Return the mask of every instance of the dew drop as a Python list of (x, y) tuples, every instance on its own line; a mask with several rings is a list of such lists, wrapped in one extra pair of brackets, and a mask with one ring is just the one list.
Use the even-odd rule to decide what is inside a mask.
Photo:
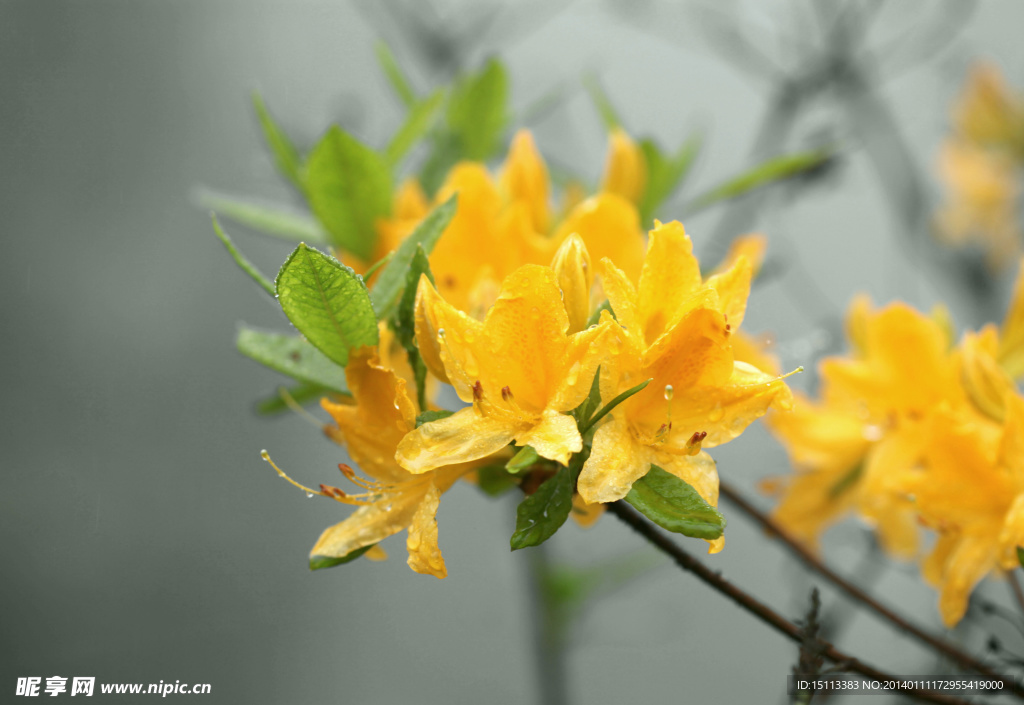
[(663, 395), (665, 400), (670, 401), (674, 398), (674, 390), (672, 385), (665, 385)]
[(862, 435), (864, 439), (870, 442), (875, 442), (881, 440), (884, 435), (883, 429), (877, 425), (865, 425), (862, 431)]
[(443, 328), (439, 328), (437, 332), (438, 337), (442, 340), (444, 340), (445, 336), (445, 329)]
[(597, 328), (598, 326), (597, 324), (593, 324), (588, 327), (588, 330), (592, 330)]
[(315, 495), (311, 492), (306, 492), (306, 496), (307, 498), (311, 498)]
[(716, 422), (721, 421), (724, 416), (724, 411), (720, 404), (716, 404), (716, 406), (709, 412), (708, 417), (711, 422)]

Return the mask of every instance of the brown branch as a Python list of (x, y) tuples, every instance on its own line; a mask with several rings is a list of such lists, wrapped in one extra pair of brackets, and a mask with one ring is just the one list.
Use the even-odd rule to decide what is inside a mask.
[(829, 568), (808, 549), (786, 533), (774, 520), (751, 504), (727, 482), (721, 481), (720, 494), (780, 541), (788, 550), (806, 566), (828, 580), (850, 598), (862, 604), (890, 622), (897, 630), (909, 634), (925, 645), (946, 656), (962, 667), (1003, 682), (1009, 691), (1024, 699), (1024, 689), (1013, 678), (1000, 673), (971, 655), (914, 625)]
[[(677, 565), (687, 571), (790, 640), (798, 644), (803, 642), (802, 629), (747, 593), (733, 585), (684, 551), (663, 533), (622, 501), (606, 504), (608, 511), (616, 516), (664, 553), (672, 558)], [(894, 680), (894, 677), (840, 651), (826, 642), (821, 642), (822, 655), (842, 668), (876, 680)], [(968, 701), (948, 696), (938, 692), (919, 690), (899, 691), (907, 697), (942, 705), (969, 705)]]

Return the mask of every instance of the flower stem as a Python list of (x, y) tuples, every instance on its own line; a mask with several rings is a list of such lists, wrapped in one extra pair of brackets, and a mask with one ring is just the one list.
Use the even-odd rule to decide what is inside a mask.
[[(711, 570), (687, 553), (624, 502), (618, 501), (607, 505), (608, 511), (616, 516), (664, 553), (673, 559), (675, 563), (787, 638), (798, 644), (803, 643), (803, 636), (800, 628), (752, 596), (728, 582), (717, 572)], [(891, 680), (895, 677), (843, 653), (827, 642), (821, 642), (821, 654), (845, 670), (855, 672), (876, 680)], [(907, 690), (900, 693), (910, 698), (942, 705), (969, 705), (967, 701), (928, 690)]]
[(993, 678), (1002, 680), (1008, 691), (1024, 699), (1024, 689), (1013, 678), (1003, 675), (969, 654), (914, 625), (830, 569), (809, 550), (786, 533), (774, 520), (751, 504), (728, 483), (723, 481), (720, 485), (720, 495), (738, 508), (776, 538), (797, 558), (806, 566), (828, 580), (850, 598), (860, 603), (888, 621), (899, 631), (911, 635), (923, 644), (944, 655), (962, 667)]

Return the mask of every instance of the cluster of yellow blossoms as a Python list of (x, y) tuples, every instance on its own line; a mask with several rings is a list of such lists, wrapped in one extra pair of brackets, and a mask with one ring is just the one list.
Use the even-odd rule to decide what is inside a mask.
[(823, 360), (820, 365), (820, 398), (814, 402), (798, 394), (791, 413), (772, 415), (768, 424), (785, 445), (798, 472), (786, 482), (774, 517), (794, 536), (813, 545), (827, 526), (853, 511), (874, 526), (884, 548), (894, 556), (909, 557), (919, 554), (919, 525), (935, 531), (937, 539), (921, 567), (926, 580), (940, 590), (940, 614), (949, 627), (963, 618), (971, 590), (992, 569), (1010, 570), (1019, 566), (1017, 548), (1024, 545), (1024, 400), (1014, 381), (1024, 375), (1024, 264), (1003, 326), (989, 325), (977, 332), (967, 332), (956, 346), (948, 317), (941, 309), (927, 317), (900, 303), (874, 311), (863, 298), (854, 302), (847, 323), (852, 350), (848, 356)]
[[(444, 577), (447, 571), (438, 544), (436, 514), (440, 496), (460, 478), (471, 479), (477, 468), (506, 462), (516, 446), (533, 448), (538, 459), (533, 471), (542, 477), (576, 459), (581, 464), (572, 503), (583, 522), (597, 517), (601, 504), (619, 500), (655, 465), (690, 484), (708, 504), (717, 505), (718, 479), (714, 461), (702, 450), (732, 440), (770, 407), (786, 408), (791, 394), (780, 376), (759, 368), (760, 350), (739, 334), (754, 268), (759, 265), (764, 242), (755, 237), (740, 242), (717, 272), (703, 278), (688, 236), (679, 223), (657, 224), (645, 239), (636, 206), (646, 180), (642, 152), (621, 132), (614, 133), (600, 193), (588, 198), (571, 197), (556, 213), (551, 210), (548, 171), (526, 131), (515, 136), (506, 162), (496, 177), (478, 162), (456, 165), (436, 197), (438, 204), (457, 191), (459, 208), (429, 258), (434, 283), (421, 276), (415, 300), (415, 345), (433, 379), (451, 385), (465, 406), (451, 414), (424, 415), (407, 389), (414, 381), (383, 322), (379, 346), (353, 352), (345, 371), (355, 404), (322, 403), (335, 421), (327, 433), (346, 447), (366, 478), (342, 465), (346, 477), (366, 490), (358, 495), (323, 486), (321, 494), (360, 507), (343, 522), (326, 530), (313, 548), (313, 557), (343, 558), (408, 528), (409, 566), (416, 572)], [(380, 252), (391, 250), (429, 212), (427, 200), (414, 182), (400, 188), (391, 221), (379, 223)], [(572, 412), (591, 396), (596, 380), (601, 406), (646, 380), (649, 385), (613, 408), (595, 428), (583, 428)], [(712, 552), (722, 548), (721, 538), (710, 541)]]
[(960, 245), (976, 240), (984, 249), (990, 269), (1001, 270), (1014, 260), (1021, 247), (1021, 232), (1018, 213), (1021, 184), (1020, 170), (1024, 163), (1024, 96), (1014, 95), (1007, 89), (997, 68), (986, 63), (975, 67), (954, 111), (954, 134), (943, 144), (939, 161), (940, 175), (948, 190), (948, 199), (938, 217), (938, 233), (949, 242)]

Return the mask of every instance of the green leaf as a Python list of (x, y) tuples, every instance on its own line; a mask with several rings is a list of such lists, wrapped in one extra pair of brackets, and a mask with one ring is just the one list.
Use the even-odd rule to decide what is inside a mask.
[(670, 531), (692, 537), (704, 539), (716, 539), (722, 535), (726, 522), (720, 513), (700, 496), (694, 488), (683, 480), (655, 465), (651, 465), (650, 470), (646, 476), (635, 482), (625, 500), (644, 515), (660, 526)]
[(220, 225), (216, 215), (212, 215), (212, 221), (215, 232), (235, 261), (237, 265), (268, 293), (272, 296), (276, 295), (274, 287), (270, 282), (236, 247), (233, 242)]
[(556, 474), (543, 482), (535, 493), (523, 500), (517, 508), (516, 530), (510, 540), (511, 549), (515, 550), (538, 545), (550, 538), (566, 520), (572, 507), (573, 480), (569, 468), (561, 467)]
[(448, 103), (447, 120), (450, 129), (458, 139), (460, 158), (475, 161), (485, 161), (497, 152), (508, 117), (508, 76), (502, 64), (498, 60), (491, 58), (479, 73), (465, 77), (455, 87)]
[(477, 469), (478, 484), (479, 488), (486, 494), (493, 497), (499, 496), (518, 485), (518, 481), (506, 471), (504, 467), (500, 465), (489, 465)]
[(416, 100), (416, 95), (388, 45), (382, 41), (378, 41), (375, 47), (377, 58), (380, 65), (396, 93), (406, 107), (412, 107)]
[(294, 336), (252, 329), (243, 326), (239, 330), (236, 342), (237, 347), (240, 352), (253, 360), (302, 382), (318, 385), (341, 393), (348, 394), (344, 370), (325, 356), (305, 339)]
[(599, 324), (601, 312), (607, 310), (614, 319), (615, 315), (609, 301), (606, 299), (591, 314), (587, 322), (587, 327)]
[(595, 374), (588, 397), (573, 411), (578, 426), (589, 428), (591, 416), (600, 404), (600, 367)]
[(333, 258), (301, 244), (292, 253), (279, 271), (276, 282), (277, 296), (283, 310), (297, 330), (329, 359), (342, 366), (346, 366), (351, 349), (378, 343), (377, 323), (366, 287), (361, 278), (350, 269)]
[(377, 277), (371, 296), (377, 315), (382, 319), (388, 317), (396, 304), (405, 284), (409, 267), (419, 245), (428, 255), (456, 212), (457, 204), (457, 196), (453, 195), (446, 202), (435, 208), (397, 248), (394, 255)]
[(390, 170), (384, 158), (335, 125), (324, 136), (309, 156), (305, 180), (306, 189), (311, 208), (329, 234), (333, 245), (366, 261), (372, 256), (376, 236), (375, 221), (390, 214), (392, 194), (392, 182)]
[(644, 389), (652, 380), (653, 377), (641, 383), (620, 394), (614, 398), (592, 417), (584, 426), (580, 428), (580, 435), (584, 434), (606, 415), (616, 407), (628, 398)]
[(794, 177), (822, 165), (832, 157), (832, 152), (827, 150), (813, 150), (773, 158), (718, 186), (696, 199), (686, 208), (686, 212), (691, 215), (717, 202), (738, 197), (754, 189)]
[(504, 468), (507, 472), (515, 474), (534, 465), (538, 461), (539, 456), (535, 449), (528, 445), (523, 447), (505, 464)]
[(340, 565), (353, 561), (360, 557), (372, 548), (375, 544), (355, 550), (343, 557), (311, 556), (309, 560), (309, 566), (311, 570), (317, 570), (334, 567)]
[(273, 119), (266, 107), (262, 97), (255, 91), (252, 95), (253, 104), (261, 125), (266, 142), (274, 156), (276, 165), (281, 174), (302, 191), (303, 185), (301, 175), (301, 159), (296, 149), (288, 137)]
[(606, 128), (609, 132), (621, 126), (622, 122), (610, 99), (595, 76), (590, 75), (584, 78), (584, 85), (601, 117)]
[(451, 416), (454, 412), (441, 409), (443, 410), (430, 410), (422, 412), (416, 417), (416, 428), (418, 428), (424, 424), (439, 420)]
[(434, 281), (427, 256), (421, 244), (417, 244), (415, 252), (409, 266), (403, 291), (392, 322), (398, 340), (406, 351), (409, 363), (414, 375), (419, 407), (424, 410), (427, 406), (426, 385), (427, 369), (415, 341), (415, 308), (416, 292), (421, 276), (425, 275), (432, 284)]
[(438, 116), (438, 110), (443, 103), (444, 93), (443, 89), (439, 89), (421, 101), (416, 102), (410, 109), (405, 121), (393, 137), (385, 152), (385, 159), (392, 168), (396, 166), (405, 155), (433, 126)]
[(323, 397), (339, 395), (337, 391), (317, 384), (301, 384), (288, 389), (281, 387), (273, 394), (257, 402), (255, 406), (256, 412), (261, 415), (274, 415), (288, 411), (291, 407), (286, 399), (286, 394), (297, 404), (301, 406), (310, 403), (317, 402)]
[(828, 489), (828, 496), (830, 500), (834, 500), (853, 487), (863, 474), (864, 467), (864, 463), (858, 463), (847, 472)]
[(417, 350), (415, 343), (415, 302), (417, 290), (421, 276), (425, 275), (432, 285), (435, 282), (426, 253), (421, 244), (417, 244), (414, 254), (409, 264), (401, 297), (395, 312), (394, 320), (396, 337), (407, 351)]
[(1016, 549), (1018, 560), (1021, 566), (1024, 567), (1024, 548), (1018, 546)]
[(327, 234), (314, 219), (287, 206), (266, 204), (249, 199), (224, 194), (206, 189), (200, 189), (195, 195), (196, 202), (201, 206), (240, 224), (269, 235), (293, 242), (303, 241), (319, 244), (327, 243)]
[(651, 223), (657, 209), (677, 188), (689, 171), (699, 151), (702, 141), (700, 135), (695, 135), (684, 143), (677, 154), (667, 159), (652, 140), (643, 140), (640, 145), (645, 157), (648, 173), (646, 186), (639, 205), (641, 221), (645, 226)]

